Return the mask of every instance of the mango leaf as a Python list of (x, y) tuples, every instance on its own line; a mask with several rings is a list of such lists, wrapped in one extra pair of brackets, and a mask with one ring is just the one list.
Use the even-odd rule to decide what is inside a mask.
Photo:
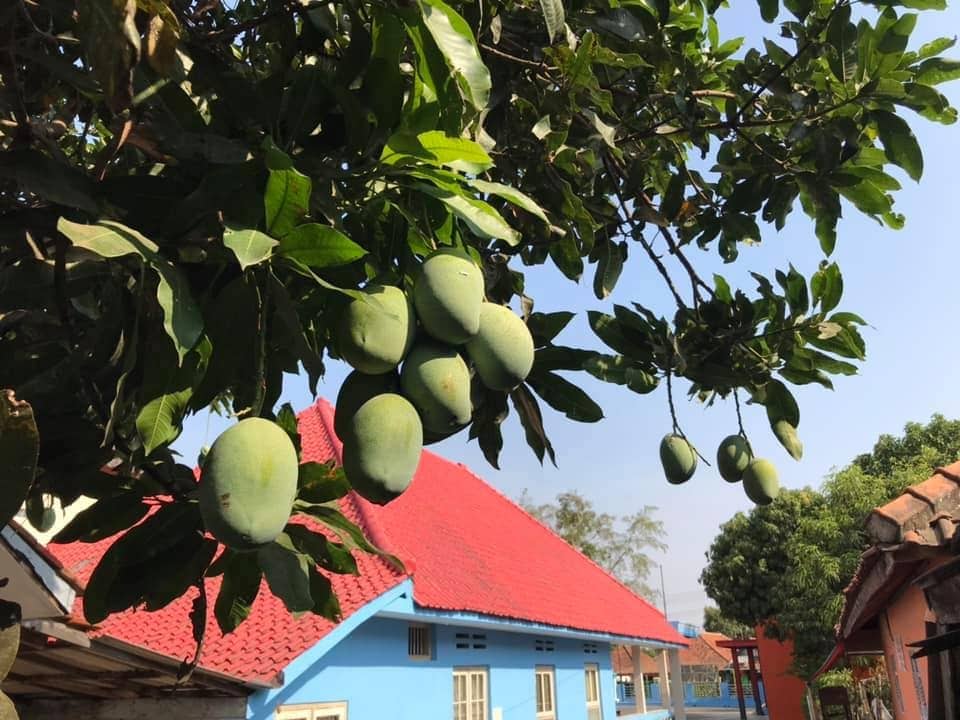
[(77, 33), (88, 62), (99, 81), (108, 105), (116, 112), (128, 106), (133, 97), (133, 71), (140, 56), (140, 34), (135, 23), (137, 4), (135, 0), (80, 0), (77, 4), (78, 27)]
[(329, 463), (306, 462), (299, 466), (298, 487), (297, 498), (304, 502), (318, 504), (332, 501), (344, 496), (350, 491), (350, 485), (342, 469)]
[(294, 506), (296, 511), (309, 516), (313, 518), (328, 528), (339, 537), (346, 547), (350, 549), (359, 549), (363, 551), (380, 555), (402, 570), (403, 566), (399, 559), (374, 546), (364, 535), (362, 529), (346, 517), (339, 509), (325, 505), (311, 504), (297, 501)]
[(317, 615), (324, 617), (333, 622), (339, 622), (341, 618), (341, 611), (339, 600), (332, 587), (330, 580), (314, 567), (309, 568), (309, 588), (313, 604), (311, 612)]
[(798, 435), (795, 427), (785, 420), (781, 419), (771, 423), (771, 427), (778, 440), (791, 456), (794, 459), (798, 461), (802, 459), (803, 447)]
[(419, 0), (418, 4), (421, 11), (425, 26), (439, 49), (451, 73), (456, 78), (462, 97), (478, 111), (482, 111), (488, 104), (491, 87), (491, 80), (489, 71), (483, 62), (469, 24), (452, 8), (441, 0)]
[(316, 223), (306, 223), (296, 227), (284, 236), (279, 243), (278, 252), (285, 257), (293, 259), (308, 267), (321, 268), (340, 266), (351, 263), (366, 255), (367, 251), (344, 234), (332, 227)]
[(444, 166), (465, 173), (478, 174), (494, 166), (492, 160), (482, 146), (471, 140), (454, 136), (435, 130), (417, 134), (402, 130), (392, 135), (388, 140), (381, 154), (381, 162), (390, 165), (396, 164), (408, 159), (417, 160), (440, 167)]
[(269, 258), (278, 241), (263, 233), (253, 228), (240, 228), (226, 227), (223, 236), (223, 244), (233, 252), (243, 270), (251, 266), (259, 264)]
[(4, 491), (0, 495), (0, 526), (5, 526), (16, 514), (26, 499), (35, 477), (39, 451), (39, 438), (32, 408), (26, 401), (16, 400), (13, 390), (6, 390), (0, 400), (0, 464), (4, 469)]
[(960, 79), (960, 60), (956, 60), (944, 58), (931, 58), (922, 62), (917, 69), (915, 74), (914, 81), (921, 84), (931, 86), (950, 81)]
[(904, 169), (911, 178), (918, 181), (923, 173), (923, 157), (918, 141), (906, 121), (895, 114), (887, 111), (878, 109), (871, 112), (871, 117), (876, 123), (879, 138), (883, 144), (885, 154), (888, 160)]
[(275, 540), (257, 551), (257, 559), (272, 593), (281, 599), (288, 610), (292, 612), (304, 612), (312, 609), (313, 601), (310, 592), (309, 562), (305, 555), (297, 551), (288, 535), (281, 533)]
[(536, 399), (525, 385), (521, 385), (509, 394), (524, 429), (527, 443), (542, 464), (545, 454), (549, 455), (551, 462), (556, 466), (555, 451), (544, 429), (542, 413)]
[(575, 315), (573, 312), (562, 311), (560, 312), (546, 313), (534, 312), (528, 318), (527, 323), (536, 347), (541, 347), (551, 342), (569, 323)]
[(212, 566), (208, 574), (222, 572), (223, 578), (215, 604), (214, 611), (221, 633), (228, 634), (234, 630), (248, 617), (261, 585), (262, 572), (257, 561), (257, 555), (250, 553), (236, 553), (228, 550), (213, 564), (221, 566), (215, 570)]
[(546, 25), (549, 42), (553, 43), (555, 38), (563, 33), (565, 21), (565, 14), (562, 0), (539, 0)]
[(302, 525), (291, 523), (286, 526), (285, 531), (293, 544), (300, 552), (309, 556), (315, 564), (329, 571), (340, 574), (358, 574), (358, 567), (355, 558), (342, 544), (333, 542), (320, 533), (314, 531)]
[(36, 150), (23, 147), (12, 150), (7, 150), (0, 155), (0, 177), (14, 181), (22, 191), (31, 193), (50, 202), (83, 210), (91, 215), (96, 215), (98, 211), (97, 203), (94, 198), (97, 188), (89, 178), (75, 168), (56, 161)]
[(529, 375), (527, 382), (541, 398), (557, 411), (564, 413), (567, 418), (580, 422), (597, 422), (603, 418), (603, 411), (584, 391), (569, 381), (553, 372), (540, 372)]
[(119, 223), (105, 220), (93, 225), (78, 224), (60, 217), (56, 228), (75, 245), (106, 258), (115, 258), (136, 255), (159, 275), (157, 299), (163, 313), (165, 331), (172, 340), (180, 362), (200, 338), (203, 326), (202, 315), (191, 294), (188, 283), (176, 267), (159, 254), (157, 245), (136, 231)]
[(758, 0), (763, 20), (768, 23), (771, 23), (776, 20), (779, 12), (779, 0)]
[(85, 542), (90, 543), (100, 541), (134, 525), (144, 517), (149, 509), (140, 494), (129, 492), (100, 499), (92, 505), (77, 514), (54, 538), (55, 543)]
[(622, 272), (626, 251), (626, 245), (612, 242), (606, 242), (599, 246), (599, 256), (593, 286), (595, 296), (602, 301), (610, 296)]
[(146, 611), (153, 611), (161, 609), (180, 597), (192, 586), (202, 579), (218, 548), (217, 541), (202, 536), (198, 531), (187, 536), (179, 543), (168, 550), (159, 562), (151, 563), (149, 581), (142, 596)]
[(438, 199), (468, 226), (472, 232), (480, 237), (503, 240), (513, 246), (519, 244), (521, 238), (519, 233), (511, 227), (495, 209), (487, 203), (463, 194), (461, 190), (452, 186), (442, 188), (417, 182), (414, 187), (424, 193)]
[(771, 425), (779, 420), (785, 420), (794, 427), (798, 427), (800, 418), (798, 405), (792, 394), (783, 383), (777, 380), (770, 380), (764, 388), (763, 403), (766, 407), (767, 415)]
[(543, 208), (527, 195), (516, 189), (503, 184), (474, 178), (469, 178), (468, 183), (480, 192), (500, 197), (532, 214), (546, 224), (550, 223)]
[(310, 178), (293, 168), (270, 171), (264, 196), (264, 204), (267, 232), (274, 237), (281, 238), (294, 228), (308, 212), (312, 185)]

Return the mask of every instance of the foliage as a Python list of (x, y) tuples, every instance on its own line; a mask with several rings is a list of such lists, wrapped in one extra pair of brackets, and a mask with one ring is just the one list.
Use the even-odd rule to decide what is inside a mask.
[[(960, 455), (960, 423), (935, 414), (927, 425), (907, 423), (902, 437), (881, 436), (871, 453), (861, 454), (849, 465), (828, 477), (817, 491), (786, 492), (768, 508), (758, 508), (745, 515), (740, 513), (722, 526), (707, 555), (708, 562), (700, 580), (723, 614), (748, 625), (765, 624), (769, 633), (780, 637), (793, 636), (795, 644), (795, 670), (805, 678), (817, 670), (834, 646), (834, 626), (842, 608), (842, 591), (854, 574), (862, 552), (870, 545), (862, 526), (871, 510), (899, 496), (907, 486), (926, 479), (934, 468), (955, 461)], [(744, 596), (757, 599), (745, 602)]]
[[(830, 385), (830, 375), (854, 373), (865, 352), (858, 314), (838, 311), (844, 282), (831, 254), (843, 202), (893, 228), (905, 222), (893, 209), (894, 167), (918, 180), (923, 156), (904, 114), (950, 124), (957, 115), (934, 86), (960, 76), (960, 65), (941, 56), (953, 39), (910, 48), (916, 9), (943, 9), (946, 0), (887, 0), (864, 3), (798, 0), (758, 3), (773, 38), (744, 52), (741, 39), (721, 36), (716, 0), (550, 3), (492, 0), (481, 3), (245, 0), (226, 4), (185, 0), (43, 0), (4, 4), (0, 146), (0, 364), (3, 384), (33, 408), (40, 439), (36, 478), (27, 496), (33, 519), (45, 496), (97, 499), (66, 536), (108, 538), (149, 517), (114, 546), (94, 573), (85, 606), (108, 614), (140, 603), (159, 608), (215, 572), (226, 575), (215, 608), (225, 631), (248, 613), (262, 574), (290, 606), (337, 616), (337, 606), (321, 568), (352, 573), (350, 549), (373, 549), (330, 502), (349, 489), (335, 471), (302, 469), (299, 511), (315, 519), (343, 542), (288, 534), (257, 555), (223, 555), (208, 569), (191, 468), (170, 450), (186, 416), (211, 407), (241, 416), (273, 417), (297, 439), (292, 412), (276, 408), (285, 373), (306, 372), (314, 389), (334, 348), (331, 322), (370, 279), (408, 288), (422, 258), (437, 246), (462, 245), (483, 265), (489, 301), (518, 301), (539, 348), (529, 381), (509, 396), (537, 457), (553, 457), (539, 401), (580, 422), (602, 419), (597, 403), (559, 372), (582, 370), (641, 394), (674, 376), (689, 380), (691, 394), (708, 401), (742, 389), (792, 443), (800, 412), (786, 383)], [(609, 296), (629, 256), (651, 263), (675, 299), (676, 313), (657, 314), (648, 299), (588, 315), (592, 329), (613, 354), (554, 344), (571, 312), (534, 312), (521, 267), (548, 263), (575, 282), (589, 270), (597, 297)], [(813, 223), (825, 260), (810, 279), (789, 267), (740, 290), (718, 275), (705, 282), (689, 257), (695, 249), (715, 250), (728, 263), (770, 229), (781, 229), (797, 203)], [(492, 464), (498, 464), (508, 394), (478, 393), (471, 432)]]
[(592, 501), (573, 491), (558, 494), (554, 503), (534, 504), (525, 491), (518, 500), (526, 511), (551, 528), (564, 540), (612, 574), (637, 593), (651, 599), (659, 599), (659, 592), (650, 586), (647, 582), (653, 563), (647, 554), (649, 550), (665, 551), (666, 547), (663, 540), (665, 530), (662, 521), (653, 518), (656, 507), (646, 506), (631, 515), (614, 516), (608, 513), (599, 513), (594, 509)]
[(703, 627), (705, 631), (712, 632), (721, 633), (731, 638), (738, 639), (752, 638), (754, 634), (754, 628), (750, 626), (732, 619), (724, 615), (717, 607), (708, 606), (704, 608), (704, 616)]

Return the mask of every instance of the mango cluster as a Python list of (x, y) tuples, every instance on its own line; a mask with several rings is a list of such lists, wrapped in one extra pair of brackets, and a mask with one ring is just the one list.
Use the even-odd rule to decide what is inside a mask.
[[(742, 480), (745, 493), (756, 505), (768, 505), (778, 496), (780, 488), (776, 467), (769, 460), (754, 457), (746, 440), (741, 434), (727, 436), (720, 442), (716, 457), (718, 470), (722, 478), (731, 484)], [(672, 484), (683, 484), (692, 477), (697, 467), (697, 453), (691, 443), (683, 436), (677, 433), (670, 433), (663, 438), (660, 445), (660, 457), (666, 479)]]
[(340, 318), (335, 336), (339, 355), (354, 368), (341, 387), (336, 404), (335, 431), (343, 444), (343, 468), (353, 488), (363, 497), (382, 505), (399, 496), (411, 483), (424, 444), (444, 439), (468, 426), (473, 415), (472, 377), (491, 390), (509, 391), (524, 381), (534, 364), (534, 342), (525, 322), (507, 307), (485, 301), (483, 272), (469, 257), (451, 248), (432, 253), (423, 263), (410, 294), (395, 286), (371, 284), (362, 291), (365, 297), (352, 300)]

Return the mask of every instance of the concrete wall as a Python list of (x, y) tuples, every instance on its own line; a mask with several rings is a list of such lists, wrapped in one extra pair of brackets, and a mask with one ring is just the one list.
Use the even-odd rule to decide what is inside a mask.
[[(407, 654), (407, 621), (374, 617), (363, 624), (326, 654), (316, 649), (305, 654), (284, 671), (286, 684), (280, 690), (259, 692), (250, 698), (247, 715), (250, 720), (270, 720), (277, 705), (347, 701), (349, 720), (451, 720), (453, 695), (452, 671), (456, 667), (482, 667), (488, 669), (490, 720), (529, 720), (535, 716), (535, 666), (548, 665), (555, 667), (557, 720), (582, 720), (586, 719), (584, 667), (589, 663), (599, 665), (603, 716), (607, 720), (615, 718), (615, 687), (609, 643), (592, 643), (593, 653), (586, 653), (584, 641), (557, 637), (551, 638), (553, 651), (537, 651), (537, 636), (439, 625), (432, 625), (433, 657), (429, 660), (411, 660)], [(468, 642), (471, 647), (458, 650), (457, 643)], [(456, 638), (457, 633), (467, 633), (468, 639)], [(485, 635), (484, 640), (472, 636)]]
[(928, 608), (922, 590), (909, 583), (900, 594), (894, 598), (880, 618), (881, 634), (887, 671), (891, 684), (892, 710), (897, 720), (919, 720), (927, 714), (921, 710), (926, 707), (927, 658), (913, 660), (910, 656), (916, 649), (906, 647), (906, 643), (918, 641), (926, 637), (925, 622)]

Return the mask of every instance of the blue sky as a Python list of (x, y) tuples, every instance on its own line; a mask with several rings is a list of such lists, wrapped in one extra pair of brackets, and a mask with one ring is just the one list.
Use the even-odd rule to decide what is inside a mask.
[[(904, 187), (896, 196), (896, 209), (908, 216), (905, 230), (890, 231), (846, 207), (834, 258), (843, 270), (845, 290), (841, 309), (859, 312), (871, 325), (865, 329), (868, 356), (860, 375), (836, 379), (834, 393), (818, 387), (797, 388), (805, 453), (802, 462), (793, 461), (770, 434), (762, 408), (744, 407), (744, 423), (757, 453), (774, 461), (787, 488), (818, 484), (824, 476), (870, 448), (881, 433), (898, 433), (906, 421), (927, 419), (934, 412), (960, 418), (960, 384), (956, 370), (960, 342), (952, 333), (960, 315), (960, 301), (955, 289), (960, 257), (955, 203), (960, 203), (960, 183), (956, 178), (960, 149), (960, 127), (930, 123), (908, 112), (908, 118), (925, 152), (925, 172), (919, 184), (901, 176)], [(751, 506), (739, 485), (726, 484), (712, 467), (702, 466), (686, 486), (669, 486), (663, 478), (658, 457), (658, 441), (671, 427), (664, 391), (642, 397), (580, 374), (576, 379), (604, 409), (605, 419), (595, 424), (575, 424), (544, 406), (546, 426), (557, 452), (558, 468), (540, 465), (525, 444), (519, 423), (512, 416), (504, 426), (505, 444), (499, 473), (487, 464), (475, 443), (468, 443), (465, 432), (430, 448), (453, 461), (463, 462), (514, 499), (525, 489), (539, 502), (572, 488), (591, 499), (599, 510), (626, 515), (647, 504), (659, 507), (655, 515), (664, 522), (669, 550), (654, 557), (663, 564), (669, 617), (699, 624), (706, 599), (697, 582), (706, 550), (722, 522)], [(556, 342), (599, 348), (582, 311), (639, 300), (668, 314), (673, 307), (660, 279), (631, 244), (632, 257), (611, 299), (602, 303), (593, 298), (590, 273), (576, 286), (550, 267), (527, 271), (527, 289), (540, 311), (581, 310)], [(808, 278), (822, 258), (810, 221), (798, 211), (779, 235), (766, 226), (763, 244), (742, 250), (739, 262), (723, 267), (713, 251), (691, 253), (705, 277), (716, 270), (752, 292), (749, 270), (767, 274), (791, 262)], [(709, 459), (721, 438), (737, 429), (732, 402), (706, 408), (682, 398), (676, 407), (683, 429)], [(232, 421), (204, 414), (189, 419), (176, 447), (190, 461)], [(771, 28), (760, 21), (755, 3), (741, 0), (735, 9), (722, 11), (718, 18), (723, 39), (744, 34), (748, 40)], [(915, 34), (916, 45), (960, 29), (960, 4), (941, 13), (922, 13)], [(288, 376), (283, 399), (299, 410), (313, 402), (303, 378)], [(348, 368), (332, 360), (318, 393), (332, 401)], [(942, 87), (954, 105), (960, 105), (960, 82)]]

